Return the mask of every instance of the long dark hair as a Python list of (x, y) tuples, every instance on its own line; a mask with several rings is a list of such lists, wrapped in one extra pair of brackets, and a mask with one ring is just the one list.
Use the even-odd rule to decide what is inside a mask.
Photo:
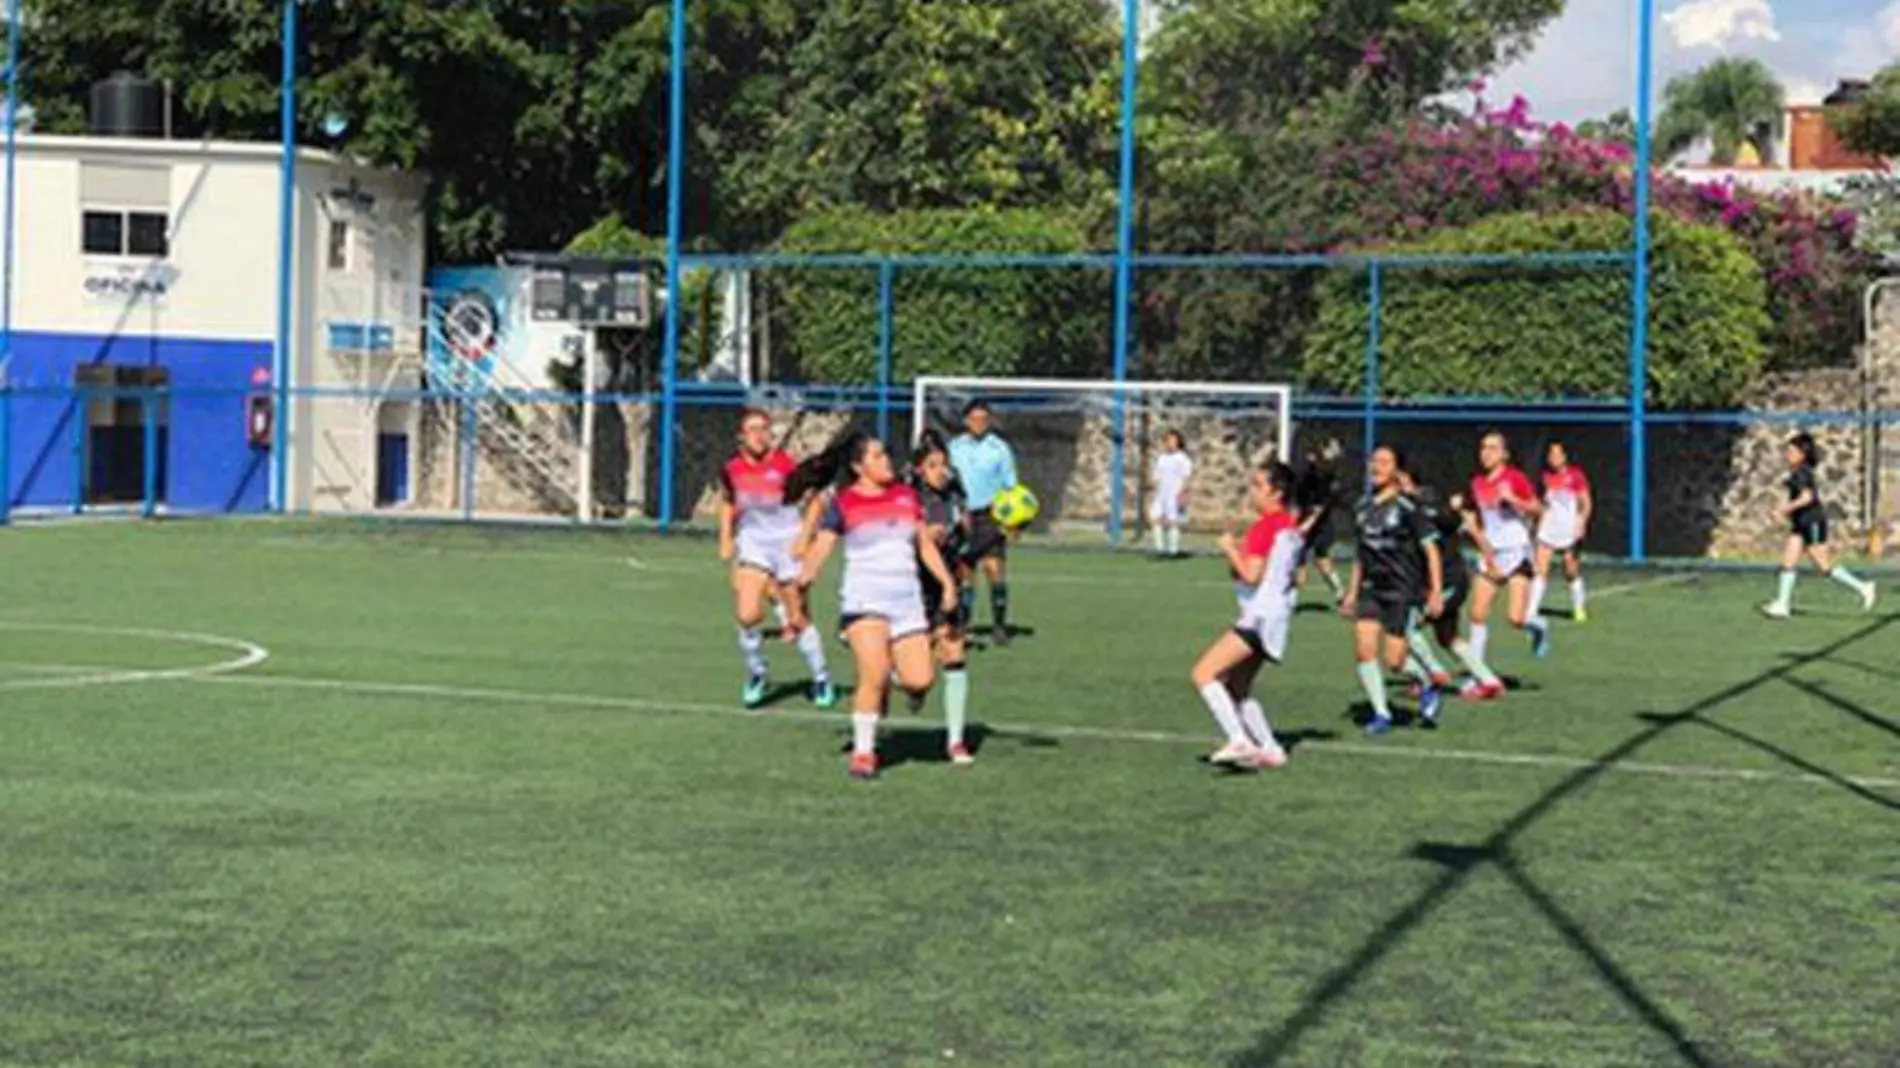
[(911, 466), (913, 470), (920, 468), (931, 455), (938, 453), (948, 454), (948, 446), (942, 435), (934, 429), (926, 429), (920, 435), (911, 455)]
[(849, 425), (842, 430), (819, 452), (802, 461), (785, 481), (784, 498), (789, 503), (798, 503), (824, 488), (841, 484), (849, 480), (851, 465), (858, 461), (874, 438), (860, 427)]
[(1817, 442), (1813, 435), (1805, 430), (1798, 433), (1788, 440), (1788, 445), (1796, 449), (1801, 453), (1804, 466), (1811, 468), (1817, 467), (1821, 458), (1821, 453)]

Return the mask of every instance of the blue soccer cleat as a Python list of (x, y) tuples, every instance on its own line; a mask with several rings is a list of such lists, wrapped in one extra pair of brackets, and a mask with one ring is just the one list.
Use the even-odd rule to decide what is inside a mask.
[(814, 680), (810, 685), (809, 697), (812, 704), (816, 707), (822, 709), (831, 709), (837, 705), (838, 697), (834, 684), (828, 679)]
[(1550, 628), (1540, 620), (1532, 623), (1529, 628), (1533, 654), (1536, 659), (1544, 659), (1549, 656), (1551, 649), (1551, 635)]
[(755, 709), (761, 706), (766, 698), (769, 684), (766, 675), (754, 675), (749, 678), (742, 693), (743, 706), (749, 709)]
[(1390, 733), (1393, 728), (1393, 721), (1390, 716), (1375, 716), (1364, 726), (1364, 731), (1368, 736), (1379, 737)]
[(1429, 729), (1436, 728), (1443, 701), (1443, 692), (1434, 686), (1421, 690), (1418, 700), (1422, 727)]

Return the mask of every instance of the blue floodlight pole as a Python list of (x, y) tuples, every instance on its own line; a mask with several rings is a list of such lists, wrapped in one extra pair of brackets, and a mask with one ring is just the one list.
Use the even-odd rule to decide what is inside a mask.
[(288, 446), (290, 356), (294, 278), (296, 156), (296, 80), (298, 40), (297, 0), (283, 0), (282, 55), (280, 94), (281, 163), (279, 209), (278, 290), (272, 372), (273, 401), (271, 491), (273, 509), (283, 513), (290, 509)]
[[(892, 261), (885, 260), (878, 267), (878, 289), (879, 295), (877, 369), (878, 392), (877, 399), (877, 433), (880, 440), (890, 442), (890, 417), (891, 413), (890, 392), (892, 387), (894, 347), (894, 287), (896, 267)], [(912, 434), (919, 433), (915, 427)]]
[(1125, 467), (1125, 393), (1121, 387), (1127, 377), (1131, 329), (1131, 302), (1134, 244), (1136, 135), (1140, 0), (1123, 0), (1122, 84), (1117, 241), (1115, 264), (1115, 300), (1112, 362), (1115, 385), (1111, 449), (1109, 538), (1117, 543), (1122, 539)]
[(684, 180), (687, 11), (686, 0), (671, 0), (671, 53), (668, 148), (667, 153), (667, 235), (666, 258), (667, 289), (661, 374), (662, 382), (659, 508), (658, 522), (662, 532), (670, 528), (674, 509), (678, 356), (680, 343), (681, 289), (681, 246), (683, 238), (683, 186)]
[(1646, 559), (1647, 494), (1647, 375), (1649, 336), (1649, 293), (1651, 240), (1650, 213), (1651, 193), (1654, 0), (1638, 0), (1639, 29), (1634, 188), (1634, 246), (1632, 252), (1632, 291), (1629, 366), (1630, 470), (1629, 493), (1629, 558), (1640, 563)]

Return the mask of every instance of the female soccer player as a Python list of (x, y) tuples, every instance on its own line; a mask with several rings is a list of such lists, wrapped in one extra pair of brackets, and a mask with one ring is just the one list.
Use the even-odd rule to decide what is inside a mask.
[(1776, 509), (1776, 517), (1791, 523), (1791, 531), (1784, 544), (1777, 599), (1761, 608), (1764, 614), (1775, 619), (1786, 619), (1791, 615), (1798, 568), (1803, 555), (1810, 557), (1821, 572), (1858, 594), (1865, 610), (1871, 611), (1876, 604), (1877, 592), (1874, 584), (1859, 578), (1835, 562), (1829, 543), (1826, 510), (1819, 496), (1815, 473), (1820, 458), (1819, 447), (1811, 434), (1803, 431), (1790, 439), (1785, 448), (1785, 458), (1791, 472), (1786, 480), (1787, 501)]
[(1338, 488), (1332, 457), (1309, 451), (1302, 465), (1295, 492), (1295, 507), (1299, 515), (1300, 531), (1305, 547), (1298, 578), (1298, 586), (1305, 587), (1308, 563), (1317, 570), (1336, 601), (1342, 596), (1342, 587), (1331, 555), (1337, 537), (1334, 516), (1338, 502)]
[(1456, 656), (1470, 674), (1475, 689), (1503, 689), (1501, 681), (1473, 652), (1469, 643), (1460, 634), (1461, 615), (1472, 585), (1470, 568), (1462, 546), (1468, 532), (1467, 504), (1462, 493), (1452, 493), (1448, 499), (1407, 470), (1400, 474), (1402, 488), (1416, 502), (1428, 523), (1437, 533), (1443, 576), (1443, 612), (1414, 630), (1408, 642), (1421, 667), (1441, 689), (1451, 683), (1451, 677), (1431, 649), (1434, 643)]
[(765, 412), (749, 409), (741, 414), (736, 454), (722, 467), (722, 497), (719, 509), (719, 555), (730, 566), (739, 644), (748, 676), (741, 698), (748, 709), (760, 706), (770, 689), (762, 628), (767, 598), (777, 599), (787, 638), (794, 641), (811, 670), (810, 698), (818, 707), (831, 708), (836, 702), (820, 635), (808, 624), (802, 593), (793, 584), (800, 574), (794, 548), (800, 532), (799, 499), (786, 493), (797, 466), (787, 452), (773, 447), (770, 417)]
[(840, 600), (846, 637), (853, 651), (858, 673), (852, 713), (853, 743), (849, 769), (853, 778), (870, 779), (877, 775), (876, 737), (894, 671), (898, 685), (913, 695), (926, 695), (934, 682), (929, 625), (919, 576), (919, 561), (939, 586), (939, 608), (946, 616), (957, 607), (957, 584), (932, 540), (924, 536), (924, 515), (916, 490), (899, 482), (886, 446), (874, 437), (860, 434), (850, 438), (841, 452), (850, 481), (833, 498), (803, 563), (798, 585), (808, 590), (841, 540), (845, 548)]
[[(1529, 613), (1529, 581), (1532, 573), (1530, 524), (1542, 514), (1542, 507), (1528, 478), (1510, 462), (1509, 447), (1502, 433), (1492, 430), (1481, 438), (1479, 455), (1480, 471), (1472, 480), (1469, 501), (1479, 519), (1470, 528), (1483, 556), (1484, 566), (1472, 593), (1470, 617), (1470, 643), (1478, 660), (1487, 660), (1490, 612), (1500, 592), (1506, 592), (1509, 622), (1529, 635), (1535, 657), (1547, 657), (1550, 645), (1549, 626)], [(1479, 686), (1469, 688), (1464, 696), (1488, 700), (1502, 695), (1502, 687)]]
[(1436, 720), (1441, 698), (1434, 681), (1407, 652), (1417, 613), (1436, 619), (1443, 611), (1443, 567), (1436, 534), (1414, 501), (1403, 492), (1399, 474), (1404, 465), (1395, 447), (1381, 446), (1373, 450), (1368, 469), (1370, 490), (1357, 508), (1357, 556), (1341, 612), (1353, 620), (1358, 677), (1373, 712), (1365, 730), (1379, 736), (1393, 727), (1385, 683), (1385, 669), (1409, 673), (1420, 688), (1420, 716), (1428, 722)]
[(1162, 451), (1154, 463), (1155, 492), (1150, 508), (1156, 555), (1163, 557), (1179, 557), (1181, 553), (1180, 535), (1187, 516), (1189, 483), (1195, 466), (1185, 450), (1184, 437), (1177, 431), (1170, 429), (1162, 435)]
[[(967, 624), (960, 602), (946, 613), (944, 592), (919, 554), (918, 568), (924, 605), (930, 622), (933, 651), (942, 675), (948, 758), (953, 765), (966, 766), (974, 763), (974, 756), (966, 743), (968, 680), (964, 628)], [(966, 510), (964, 494), (949, 462), (947, 444), (935, 431), (925, 431), (912, 455), (913, 483), (922, 502), (926, 537), (946, 564), (960, 559), (966, 534)], [(966, 575), (958, 573), (958, 582), (967, 581)]]
[(1544, 511), (1539, 526), (1533, 564), (1535, 576), (1531, 588), (1529, 613), (1533, 618), (1542, 619), (1542, 607), (1553, 557), (1562, 553), (1565, 576), (1570, 584), (1572, 619), (1578, 623), (1587, 622), (1586, 592), (1581, 570), (1580, 544), (1585, 537), (1593, 508), (1593, 497), (1589, 481), (1582, 469), (1570, 461), (1564, 443), (1552, 440), (1547, 447), (1544, 482)]
[(1250, 498), (1258, 517), (1242, 540), (1225, 534), (1218, 544), (1237, 586), (1241, 609), (1238, 623), (1206, 649), (1192, 671), (1192, 682), (1226, 737), (1226, 744), (1209, 758), (1215, 764), (1271, 768), (1283, 765), (1287, 758), (1251, 689), (1261, 667), (1283, 660), (1294, 603), (1294, 584), (1301, 548), (1296, 519), (1288, 507), (1295, 476), (1285, 464), (1274, 462), (1253, 471), (1249, 477)]

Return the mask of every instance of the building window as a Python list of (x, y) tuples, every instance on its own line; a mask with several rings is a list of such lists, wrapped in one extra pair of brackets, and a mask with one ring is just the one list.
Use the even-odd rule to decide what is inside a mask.
[(88, 255), (163, 258), (169, 255), (169, 217), (165, 213), (91, 209), (83, 212), (82, 235), (83, 252)]
[(328, 265), (331, 270), (344, 271), (349, 270), (350, 236), (349, 223), (345, 220), (332, 220), (329, 225), (328, 256)]

